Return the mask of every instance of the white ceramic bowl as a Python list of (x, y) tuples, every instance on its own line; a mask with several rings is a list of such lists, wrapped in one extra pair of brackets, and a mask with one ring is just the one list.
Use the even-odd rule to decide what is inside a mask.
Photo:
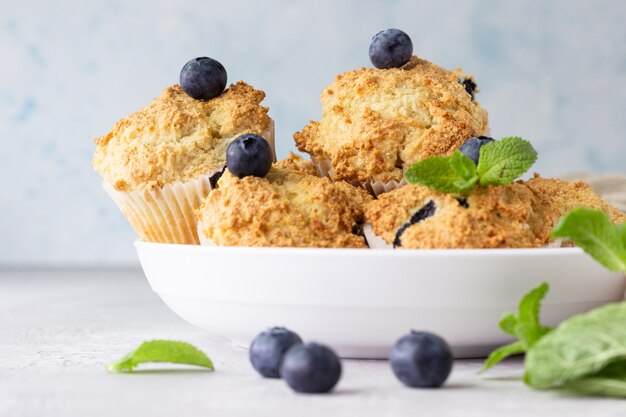
[(444, 337), (450, 344), (456, 357), (481, 357), (497, 346), (510, 341), (498, 328), (498, 320), (505, 311), (514, 311), (521, 296), (544, 280), (550, 284), (550, 290), (543, 306), (542, 321), (552, 326), (572, 315), (623, 298), (625, 287), (624, 275), (606, 270), (577, 248), (469, 250), (389, 250), (210, 247), (137, 242), (136, 246), (140, 261), (151, 286), (171, 309), (188, 322), (206, 330), (226, 336), (236, 343), (246, 347), (256, 334), (270, 326), (285, 326), (299, 333), (303, 339), (329, 344), (343, 357), (362, 358), (386, 358), (391, 345), (411, 329), (433, 331)]

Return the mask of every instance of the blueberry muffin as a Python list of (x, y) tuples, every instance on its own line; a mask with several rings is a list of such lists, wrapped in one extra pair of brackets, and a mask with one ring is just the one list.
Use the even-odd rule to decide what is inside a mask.
[(624, 213), (626, 213), (626, 176), (622, 174), (601, 174), (586, 172), (579, 172), (569, 174), (563, 178), (569, 181), (583, 181), (588, 184), (592, 189), (606, 201), (618, 208)]
[(599, 209), (605, 212), (612, 222), (616, 224), (623, 223), (626, 219), (621, 211), (601, 198), (587, 183), (582, 181), (570, 182), (560, 179), (544, 179), (537, 174), (525, 184), (541, 202), (535, 208), (543, 221), (535, 232), (542, 242), (549, 242), (551, 230), (561, 217), (575, 208), (580, 207), (592, 209)]
[(119, 121), (108, 134), (96, 139), (97, 146), (93, 160), (94, 169), (104, 177), (105, 188), (116, 202), (142, 240), (154, 242), (198, 244), (194, 210), (214, 186), (224, 168), (226, 147), (237, 136), (246, 133), (262, 134), (273, 146), (273, 123), (268, 114), (268, 108), (260, 105), (266, 94), (243, 82), (237, 82), (213, 99), (199, 100), (189, 97), (178, 84), (165, 89), (162, 94), (147, 106)]
[(474, 79), (460, 70), (448, 71), (415, 56), (400, 68), (375, 69), (363, 68), (339, 75), (321, 94), (322, 116), (319, 122), (312, 121), (301, 131), (293, 134), (298, 149), (311, 155), (323, 175), (363, 186), (376, 194), (394, 188), (403, 181), (403, 170), (417, 161), (433, 155), (451, 155), (467, 138), (488, 134), (488, 116), (475, 99), (476, 85)]
[(257, 246), (343, 248), (367, 248), (359, 227), (363, 220), (363, 206), (372, 199), (367, 192), (344, 182), (332, 183), (329, 179), (317, 177), (315, 168), (310, 161), (292, 155), (286, 159), (275, 163), (267, 175), (263, 178), (252, 176), (237, 178), (226, 169), (218, 184), (218, 188), (211, 192), (197, 211), (199, 235), (203, 244), (223, 246)]
[(421, 185), (409, 185), (382, 195), (375, 201), (368, 204), (365, 209), (366, 235), (371, 246), (413, 249), (444, 248), (524, 248), (543, 247), (551, 243), (550, 232), (560, 217), (576, 207), (603, 209), (615, 223), (622, 223), (625, 219), (621, 212), (602, 200), (583, 182), (571, 184), (561, 180), (545, 179), (536, 176), (528, 182), (518, 181), (506, 186), (479, 187), (466, 197), (460, 198), (448, 193), (437, 192)]

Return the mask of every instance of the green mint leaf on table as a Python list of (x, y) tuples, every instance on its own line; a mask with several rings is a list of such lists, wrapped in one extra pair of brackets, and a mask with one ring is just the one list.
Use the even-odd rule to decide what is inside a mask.
[(626, 248), (626, 223), (623, 223), (618, 226), (617, 225), (617, 230), (619, 238), (623, 247)]
[(606, 395), (626, 397), (626, 303), (620, 302), (601, 307), (584, 314), (575, 316), (565, 321), (549, 334), (542, 338), (528, 351), (525, 361), (525, 374), (524, 379), (527, 384), (538, 389), (562, 388), (579, 393), (598, 395)]
[(626, 249), (626, 223), (623, 223), (618, 226), (617, 227), (617, 234), (622, 242), (622, 247), (623, 245)]
[(515, 334), (525, 345), (527, 349), (533, 346), (538, 340), (552, 329), (541, 325), (540, 318), (541, 303), (549, 289), (548, 283), (543, 283), (523, 297), (519, 305), (518, 311), (517, 324), (515, 328)]
[(478, 184), (483, 186), (494, 185), (507, 185), (525, 172), (537, 160), (537, 153), (529, 142), (517, 137), (509, 137), (484, 145), (480, 150), (480, 156), (478, 166), (468, 157), (457, 150), (450, 157), (440, 156), (429, 157), (414, 164), (404, 173), (408, 182), (421, 184), (438, 191), (459, 194), (469, 194)]
[(619, 361), (611, 364), (597, 374), (587, 377), (569, 382), (565, 384), (564, 388), (569, 391), (576, 394), (612, 396), (617, 397), (626, 397), (626, 361)]
[(517, 341), (503, 346), (490, 353), (487, 359), (481, 372), (485, 372), (486, 371), (509, 356), (525, 353), (526, 349), (524, 345), (521, 341)]
[(111, 372), (132, 372), (136, 366), (143, 363), (162, 362), (192, 365), (200, 366), (213, 370), (213, 364), (206, 354), (190, 344), (185, 342), (164, 340), (151, 340), (143, 343), (136, 349), (128, 354), (118, 361), (108, 365), (107, 369)]
[(477, 168), (477, 173), (480, 179), (479, 182), (481, 186), (492, 185), (507, 185), (524, 173), (533, 165), (537, 158), (537, 152), (529, 142), (519, 137), (508, 137), (484, 145), (480, 150), (480, 156)]
[(556, 238), (565, 238), (571, 240), (606, 268), (613, 271), (626, 271), (626, 230), (624, 226), (615, 226), (603, 211), (580, 208), (576, 208), (559, 220), (552, 232), (552, 236)]
[[(406, 172), (406, 177), (409, 182), (422, 184), (437, 191), (453, 193), (463, 193), (470, 190), (474, 185), (478, 179), (475, 175), (475, 168), (471, 159), (457, 151), (452, 157), (436, 156), (427, 158), (411, 166)], [(472, 167), (468, 169), (468, 160)]]
[(540, 324), (539, 318), (541, 303), (548, 290), (548, 284), (543, 283), (525, 295), (521, 300), (518, 306), (518, 312), (517, 316), (510, 313), (504, 314), (499, 323), (500, 328), (506, 333), (518, 339), (517, 341), (499, 348), (490, 354), (486, 361), (482, 372), (487, 370), (502, 360), (509, 356), (526, 352), (543, 336), (551, 330), (549, 327), (545, 327)]

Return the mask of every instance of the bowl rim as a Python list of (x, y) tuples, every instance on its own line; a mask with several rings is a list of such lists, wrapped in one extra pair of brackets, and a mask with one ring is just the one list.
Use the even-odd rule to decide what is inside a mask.
[(553, 248), (549, 247), (537, 248), (506, 248), (484, 249), (404, 249), (400, 250), (386, 249), (333, 248), (287, 247), (255, 247), (233, 246), (208, 246), (185, 244), (179, 244), (148, 242), (137, 239), (134, 243), (136, 250), (157, 250), (169, 252), (177, 251), (184, 251), (188, 253), (222, 254), (239, 254), (244, 255), (248, 254), (274, 256), (339, 256), (385, 258), (440, 257), (486, 256), (490, 257), (509, 256), (531, 257), (588, 255), (579, 247)]

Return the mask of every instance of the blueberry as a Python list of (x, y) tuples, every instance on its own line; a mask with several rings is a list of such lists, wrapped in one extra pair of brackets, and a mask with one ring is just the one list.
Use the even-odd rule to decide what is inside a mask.
[(409, 227), (426, 219), (433, 216), (435, 213), (437, 208), (436, 204), (433, 200), (429, 200), (424, 206), (419, 209), (412, 215), (408, 221), (398, 228), (393, 242), (393, 247), (402, 247), (401, 239), (402, 235)]
[(224, 173), (224, 169), (222, 169), (212, 175), (209, 179), (210, 184), (212, 189), (216, 188), (219, 180), (223, 174)]
[(475, 92), (477, 88), (477, 84), (470, 78), (462, 78), (464, 79), (458, 81), (463, 85), (463, 86), (466, 92), (471, 96), (471, 100), (474, 101), (475, 99)]
[(281, 376), (294, 391), (305, 393), (324, 393), (330, 391), (337, 383), (341, 375), (341, 364), (337, 355), (328, 347), (314, 343), (309, 343), (296, 346), (290, 349), (285, 356), (280, 370)]
[(489, 143), (494, 141), (494, 139), (484, 136), (479, 136), (468, 139), (463, 143), (459, 149), (459, 151), (471, 159), (477, 166), (479, 160), (480, 152), (480, 148), (485, 145)]
[(413, 52), (413, 46), (410, 37), (403, 31), (396, 29), (387, 29), (376, 34), (372, 39), (369, 49), (369, 56), (372, 63), (377, 69), (384, 69), (396, 67), (401, 67), (409, 61)]
[(453, 361), (453, 356), (447, 343), (440, 337), (432, 333), (411, 331), (411, 333), (398, 340), (391, 350), (389, 357), (393, 371), (397, 378), (407, 386), (424, 388), (441, 386), (451, 372)]
[(251, 344), (249, 354), (252, 365), (258, 373), (267, 378), (280, 378), (280, 365), (287, 350), (295, 345), (302, 344), (302, 339), (295, 333), (285, 328), (279, 327), (274, 327), (258, 334)]
[(187, 95), (200, 100), (207, 100), (218, 96), (223, 92), (227, 82), (227, 74), (225, 69), (220, 62), (208, 57), (201, 57), (189, 60), (181, 70), (179, 79), (180, 85)]
[(229, 171), (238, 178), (242, 178), (248, 176), (264, 177), (269, 171), (271, 167), (273, 159), (273, 153), (269, 144), (263, 137), (253, 134), (245, 134), (238, 137), (228, 145), (226, 153), (226, 161)]
[(358, 222), (352, 226), (351, 233), (361, 237), (365, 239), (365, 235), (363, 229), (363, 222)]

